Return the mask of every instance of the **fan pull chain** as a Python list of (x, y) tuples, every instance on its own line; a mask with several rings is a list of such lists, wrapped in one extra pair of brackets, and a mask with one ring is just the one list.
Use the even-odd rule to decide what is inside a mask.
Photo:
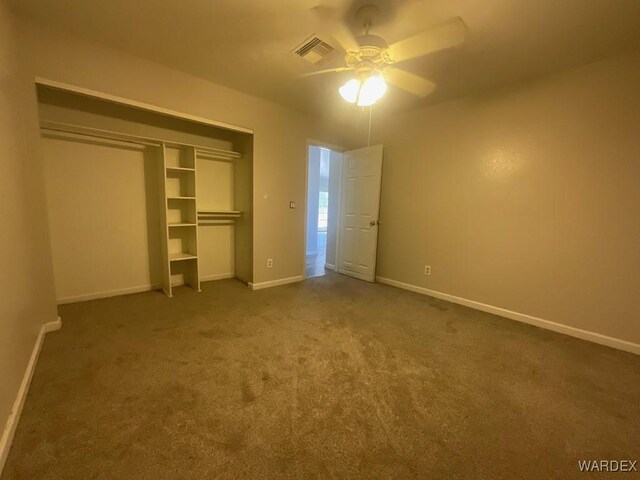
[(372, 104), (369, 108), (369, 114), (370, 112), (369, 118), (368, 137), (367, 147), (371, 146), (370, 145), (371, 136), (372, 116), (373, 106)]

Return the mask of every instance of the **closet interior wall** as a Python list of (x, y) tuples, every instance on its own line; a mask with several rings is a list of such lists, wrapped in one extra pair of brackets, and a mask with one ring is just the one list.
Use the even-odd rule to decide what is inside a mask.
[[(253, 135), (194, 122), (39, 85), (38, 90), (39, 112), (42, 129), (42, 152), (58, 302), (63, 303), (160, 288), (170, 295), (172, 285), (190, 284), (197, 290), (201, 281), (235, 277), (245, 282), (252, 282), (252, 207)], [(61, 125), (82, 127), (82, 132), (118, 132), (113, 138), (104, 139), (51, 130)], [(225, 152), (240, 152), (237, 156), (215, 155), (218, 150)], [(181, 251), (196, 257), (176, 259)], [(203, 221), (199, 212), (215, 212)]]

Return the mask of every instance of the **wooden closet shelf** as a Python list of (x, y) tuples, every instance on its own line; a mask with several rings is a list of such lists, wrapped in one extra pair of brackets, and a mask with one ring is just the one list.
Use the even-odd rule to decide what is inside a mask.
[(167, 197), (168, 200), (195, 200), (195, 197), (193, 196), (177, 196), (173, 197)]
[(174, 172), (178, 173), (183, 172), (195, 172), (195, 168), (177, 167), (168, 167), (166, 168), (167, 172)]
[(198, 257), (197, 256), (190, 253), (182, 252), (178, 253), (170, 253), (169, 256), (169, 260), (172, 261), (179, 261), (186, 260), (195, 259)]
[(195, 226), (198, 224), (194, 223), (168, 223), (168, 226), (171, 227), (188, 227)]

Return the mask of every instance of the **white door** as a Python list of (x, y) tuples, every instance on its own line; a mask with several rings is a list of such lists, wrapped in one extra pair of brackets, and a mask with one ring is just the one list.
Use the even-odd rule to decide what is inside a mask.
[(375, 281), (378, 227), (383, 148), (381, 144), (351, 151), (344, 152), (343, 165), (338, 264), (338, 272), (371, 282)]

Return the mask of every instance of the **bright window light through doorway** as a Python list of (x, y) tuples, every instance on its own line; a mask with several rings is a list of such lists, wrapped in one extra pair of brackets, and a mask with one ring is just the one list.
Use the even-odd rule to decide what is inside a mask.
[(320, 191), (319, 194), (318, 222), (318, 231), (326, 231), (328, 223), (328, 207), (329, 195), (328, 191)]

